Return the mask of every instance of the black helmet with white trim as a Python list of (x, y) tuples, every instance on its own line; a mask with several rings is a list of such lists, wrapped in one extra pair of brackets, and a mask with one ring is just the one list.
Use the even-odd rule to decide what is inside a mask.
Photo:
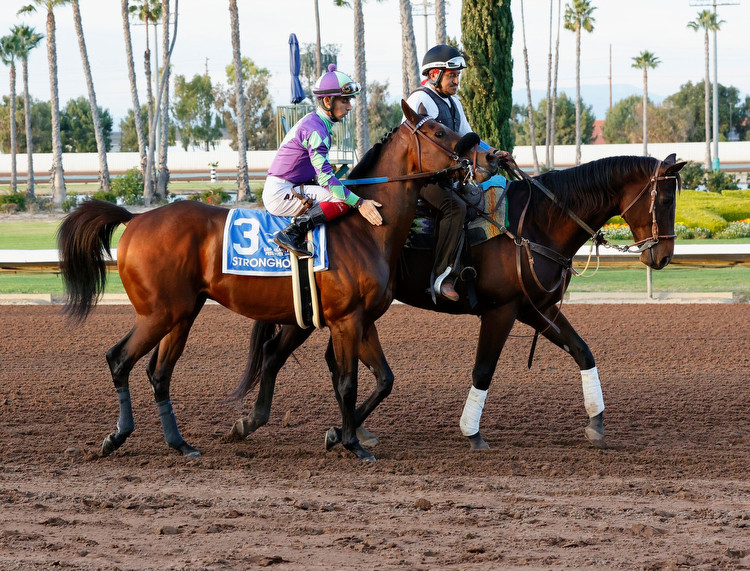
[(421, 72), (423, 76), (429, 75), (429, 71), (433, 69), (444, 70), (461, 70), (467, 68), (466, 63), (464, 58), (457, 49), (449, 45), (441, 44), (434, 47), (427, 51), (422, 61)]

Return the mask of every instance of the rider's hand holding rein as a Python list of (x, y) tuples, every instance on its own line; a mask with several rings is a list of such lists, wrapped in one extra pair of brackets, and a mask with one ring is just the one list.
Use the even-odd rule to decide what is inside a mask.
[(373, 225), (380, 226), (383, 221), (382, 216), (377, 208), (382, 206), (382, 204), (374, 200), (361, 198), (359, 203), (356, 206), (362, 216)]

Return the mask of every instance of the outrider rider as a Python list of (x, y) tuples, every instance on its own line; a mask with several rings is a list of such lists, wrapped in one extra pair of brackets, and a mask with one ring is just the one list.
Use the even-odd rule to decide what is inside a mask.
[[(422, 86), (411, 93), (407, 101), (411, 108), (424, 113), (462, 136), (472, 131), (457, 94), (461, 71), (467, 67), (464, 58), (458, 50), (448, 45), (438, 45), (428, 50), (422, 61), (421, 74), (427, 77)], [(455, 281), (458, 276), (458, 259), (464, 221), (466, 214), (466, 203), (455, 195), (453, 183), (426, 185), (419, 194), (421, 198), (441, 213), (438, 223), (433, 272), (434, 277), (433, 288), (434, 293), (450, 301), (457, 301), (459, 297), (454, 287)], [(509, 153), (493, 148), (486, 143), (480, 142), (479, 150), (495, 154), (502, 163), (510, 157)]]
[(336, 70), (335, 64), (331, 64), (314, 85), (313, 92), (317, 102), (317, 109), (300, 119), (285, 136), (268, 172), (262, 195), (264, 205), (270, 213), (279, 216), (294, 216), (292, 223), (273, 237), (275, 243), (301, 257), (310, 257), (314, 255), (305, 247), (305, 236), (310, 229), (345, 214), (352, 206), (373, 225), (382, 225), (382, 217), (377, 209), (381, 204), (373, 200), (360, 198), (336, 178), (328, 158), (333, 124), (342, 120), (352, 109), (355, 97), (360, 91), (360, 85), (345, 74)]

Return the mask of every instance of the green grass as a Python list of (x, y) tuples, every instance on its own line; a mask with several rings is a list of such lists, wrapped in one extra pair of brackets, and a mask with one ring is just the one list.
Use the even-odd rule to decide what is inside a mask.
[[(26, 250), (45, 249), (57, 249), (56, 234), (60, 224), (59, 220), (48, 222), (0, 222), (0, 249), (22, 249)], [(120, 225), (113, 236), (112, 247), (116, 247), (117, 242), (126, 227)]]
[[(40, 272), (20, 271), (16, 273), (6, 272), (0, 273), (0, 294), (31, 293), (38, 293), (56, 295), (64, 295), (64, 289), (62, 279), (58, 274), (47, 272)], [(108, 273), (105, 293), (125, 293), (119, 275), (116, 270)]]
[[(653, 291), (662, 292), (730, 292), (750, 295), (750, 267), (742, 266), (716, 268), (677, 266), (667, 266), (663, 270), (651, 272)], [(572, 277), (568, 292), (592, 292), (647, 291), (647, 271), (645, 266), (638, 268), (601, 268), (594, 274), (595, 264), (592, 260), (592, 266), (583, 277)]]

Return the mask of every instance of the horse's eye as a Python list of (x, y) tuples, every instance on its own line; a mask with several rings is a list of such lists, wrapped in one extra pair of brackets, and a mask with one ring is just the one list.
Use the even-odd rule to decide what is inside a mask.
[(440, 130), (436, 132), (435, 135), (436, 138), (442, 138), (445, 134), (445, 132), (441, 130)]

